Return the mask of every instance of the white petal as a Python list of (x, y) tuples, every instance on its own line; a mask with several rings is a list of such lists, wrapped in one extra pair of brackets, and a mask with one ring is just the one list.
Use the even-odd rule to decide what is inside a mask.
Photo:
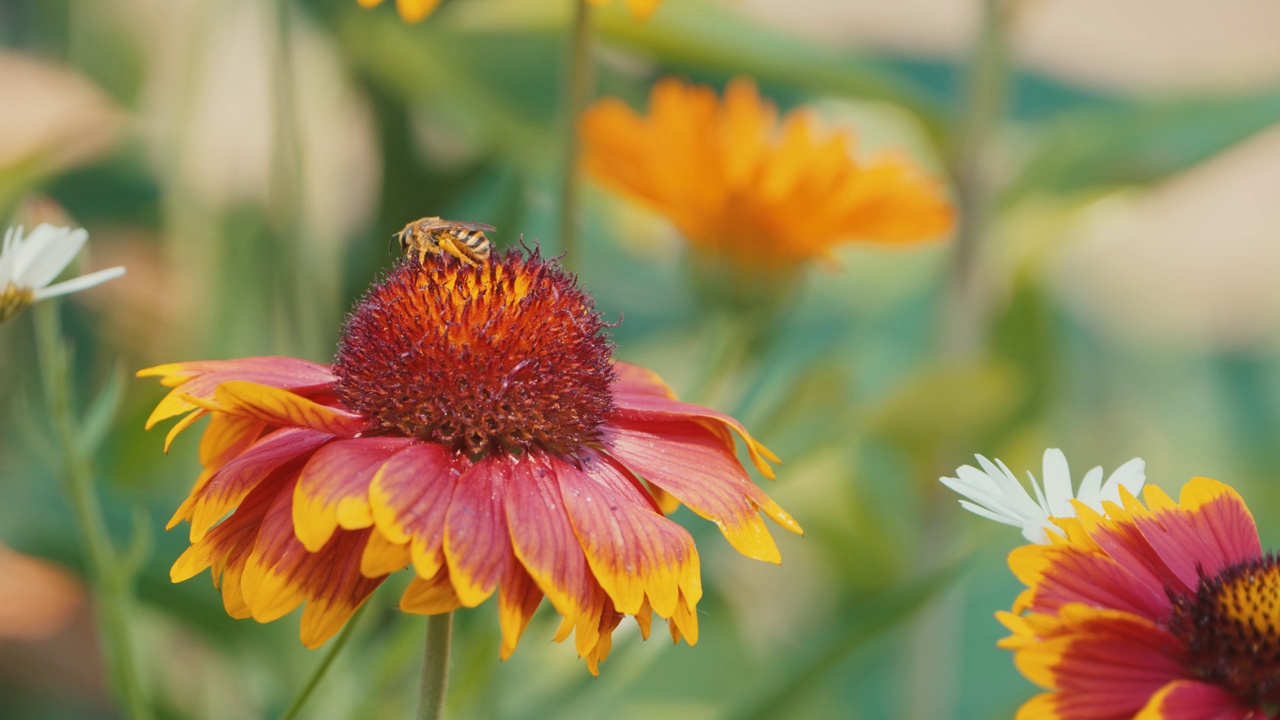
[(1077, 495), (1077, 499), (1090, 507), (1100, 507), (1099, 496), (1104, 472), (1101, 466), (1097, 466), (1090, 470), (1082, 480)]
[(1145, 461), (1140, 458), (1133, 458), (1115, 470), (1102, 488), (1100, 494), (1100, 500), (1115, 503), (1120, 503), (1119, 487), (1123, 487), (1135, 496), (1142, 488), (1145, 482)]
[(959, 501), (961, 506), (973, 513), (999, 523), (1010, 525), (1022, 528), (1023, 524), (1019, 518), (1013, 518), (993, 512), (986, 508), (964, 500)]
[[(941, 477), (941, 482), (964, 497), (960, 506), (976, 514), (997, 522), (1021, 527), (1024, 537), (1030, 542), (1042, 544), (1050, 542), (1050, 533), (1060, 533), (1052, 518), (1075, 516), (1075, 508), (1072, 503), (1072, 482), (1066, 457), (1059, 449), (1048, 449), (1043, 458), (1043, 491), (1032, 473), (1028, 474), (1034, 499), (1003, 462), (998, 459), (994, 462), (981, 455), (975, 455), (982, 470), (966, 465), (957, 468), (957, 477)], [(1106, 482), (1102, 483), (1103, 472), (1101, 468), (1091, 469), (1081, 482), (1078, 499), (1101, 512), (1101, 500), (1118, 501), (1121, 486), (1136, 493), (1145, 481), (1145, 467), (1143, 461), (1135, 458), (1117, 469)]]
[(38, 289), (48, 285), (73, 260), (87, 240), (89, 234), (83, 229), (57, 228), (47, 224), (42, 224), (33, 231), (27, 241), (26, 252), (20, 254), (16, 274), (20, 285)]
[(37, 301), (80, 291), (119, 277), (125, 274), (125, 269), (122, 265), (92, 273), (35, 291), (35, 297)]
[(16, 275), (14, 271), (16, 260), (15, 240), (16, 228), (10, 227), (6, 232), (0, 252), (0, 293), (13, 282)]
[(1037, 544), (1046, 545), (1050, 543), (1049, 537), (1046, 529), (1049, 525), (1047, 518), (1045, 523), (1036, 525), (1032, 525), (1028, 524), (1023, 527), (1023, 535), (1030, 543)]
[(1073, 516), (1073, 509), (1070, 503), (1072, 496), (1072, 485), (1069, 467), (1064, 454), (1058, 449), (1052, 448), (1046, 450), (1043, 457), (1043, 479), (1048, 512), (1050, 516), (1064, 517)]

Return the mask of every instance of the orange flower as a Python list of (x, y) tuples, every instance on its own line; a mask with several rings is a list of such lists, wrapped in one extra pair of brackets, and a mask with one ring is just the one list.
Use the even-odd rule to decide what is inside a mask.
[(729, 416), (679, 401), (653, 372), (611, 359), (612, 346), (591, 300), (555, 262), (513, 251), (475, 268), (442, 256), (403, 263), (368, 291), (349, 318), (332, 367), (278, 356), (164, 365), (139, 372), (172, 387), (147, 424), (184, 414), (169, 439), (204, 415), (212, 417), (199, 449), (204, 471), (169, 525), (188, 520), (193, 544), (172, 567), (172, 578), (181, 582), (211, 567), (230, 615), (270, 622), (306, 602), (301, 631), (303, 643), (314, 648), (333, 635), (388, 574), (411, 564), (416, 575), (400, 601), (407, 612), (434, 614), (479, 605), (496, 592), (502, 634), (501, 657), (509, 656), (544, 594), (564, 619), (557, 641), (575, 632), (577, 651), (594, 674), (623, 615), (633, 615), (647, 638), (652, 613), (667, 618), (673, 639), (697, 642), (696, 604), (702, 595), (698, 554), (690, 534), (663, 516), (681, 502), (719, 526), (733, 547), (749, 557), (778, 563), (780, 554), (759, 513), (798, 533), (798, 524), (751, 481), (736, 456), (734, 434), (743, 439), (759, 471), (773, 477), (767, 461), (777, 459)]
[[(406, 22), (415, 23), (420, 22), (434, 12), (441, 0), (396, 0), (397, 8), (401, 16)], [(644, 19), (651, 15), (662, 0), (626, 0), (627, 7), (636, 19)], [(383, 0), (356, 0), (360, 5), (367, 8), (375, 7), (381, 4)], [(586, 0), (593, 5), (601, 5), (606, 4), (611, 0)]]
[(648, 117), (642, 117), (616, 98), (602, 100), (585, 113), (581, 124), (586, 170), (602, 183), (668, 217), (699, 252), (729, 260), (744, 268), (777, 270), (815, 259), (831, 259), (834, 245), (857, 240), (889, 244), (911, 243), (939, 237), (951, 230), (954, 213), (941, 185), (904, 158), (888, 157), (862, 164), (851, 157), (851, 140), (846, 134), (822, 135), (809, 112), (789, 112), (778, 129), (776, 106), (761, 99), (752, 81), (741, 77), (730, 83), (721, 102), (711, 88), (689, 85), (668, 77), (652, 88)]

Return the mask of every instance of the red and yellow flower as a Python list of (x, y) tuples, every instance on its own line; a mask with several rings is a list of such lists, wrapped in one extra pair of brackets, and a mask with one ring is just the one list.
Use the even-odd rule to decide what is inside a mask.
[(712, 89), (667, 78), (653, 86), (647, 116), (641, 116), (618, 99), (604, 99), (585, 112), (581, 124), (585, 168), (597, 181), (667, 217), (701, 255), (730, 261), (736, 268), (774, 273), (813, 260), (831, 260), (837, 244), (853, 241), (900, 245), (940, 238), (951, 230), (955, 215), (942, 184), (905, 158), (893, 155), (862, 163), (854, 158), (849, 135), (822, 133), (812, 113), (800, 110), (786, 115), (779, 126), (777, 107), (761, 98), (753, 82), (743, 77), (730, 82), (721, 101)]
[(1011, 611), (997, 615), (1014, 634), (1000, 643), (1015, 652), (1016, 665), (1030, 679), (1048, 690), (1019, 709), (1018, 719), (1261, 720), (1274, 717), (1280, 702), (1280, 568), (1274, 555), (1263, 554), (1253, 518), (1239, 495), (1225, 483), (1197, 477), (1185, 485), (1177, 503), (1156, 486), (1143, 491), (1144, 504), (1123, 488), (1118, 503), (1102, 502), (1100, 511), (1075, 500), (1075, 518), (1055, 518), (1049, 544), (1021, 546), (1010, 554), (1009, 565), (1026, 587)]
[(411, 566), (415, 575), (400, 601), (405, 611), (433, 615), (479, 605), (496, 593), (502, 635), (501, 656), (509, 656), (544, 595), (564, 618), (556, 640), (573, 636), (592, 673), (610, 650), (611, 634), (624, 615), (633, 615), (647, 638), (653, 613), (667, 619), (673, 640), (697, 641), (697, 604), (702, 594), (698, 553), (688, 532), (664, 516), (680, 503), (717, 524), (734, 548), (750, 557), (776, 563), (781, 556), (760, 514), (797, 533), (798, 523), (753, 483), (735, 455), (735, 436), (741, 439), (759, 471), (769, 477), (775, 457), (730, 416), (676, 400), (673, 391), (650, 371), (611, 359), (612, 346), (591, 300), (554, 262), (512, 251), (476, 268), (439, 257), (403, 262), (366, 294), (349, 317), (332, 367), (280, 356), (168, 364), (141, 371), (171, 388), (147, 424), (182, 415), (165, 443), (203, 416), (211, 418), (199, 445), (203, 471), (169, 526), (188, 521), (192, 545), (172, 566), (173, 581), (184, 581), (210, 567), (229, 614), (268, 623), (306, 603), (300, 627), (303, 643), (314, 648), (332, 636), (390, 573)]

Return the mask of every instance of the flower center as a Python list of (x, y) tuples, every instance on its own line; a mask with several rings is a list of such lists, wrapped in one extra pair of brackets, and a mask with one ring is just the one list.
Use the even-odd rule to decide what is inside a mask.
[(33, 288), (21, 287), (10, 281), (0, 293), (0, 323), (7, 321), (34, 302), (35, 294)]
[(1280, 700), (1280, 570), (1275, 556), (1269, 555), (1228, 567), (1216, 576), (1202, 578), (1194, 596), (1173, 598), (1174, 608), (1169, 627), (1189, 648), (1191, 668), (1202, 678), (1227, 688), (1250, 704), (1274, 703)]
[(347, 406), (376, 420), (384, 431), (441, 443), (476, 458), (494, 452), (521, 452), (536, 448), (569, 455), (598, 438), (598, 428), (612, 407), (612, 347), (592, 300), (554, 261), (544, 261), (536, 250), (528, 257), (515, 250), (479, 266), (467, 266), (443, 255), (403, 261), (366, 293), (346, 322), (334, 366), (337, 395)]

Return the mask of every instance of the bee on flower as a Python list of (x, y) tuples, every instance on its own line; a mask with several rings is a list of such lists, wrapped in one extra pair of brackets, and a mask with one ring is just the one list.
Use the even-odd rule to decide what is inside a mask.
[(798, 534), (797, 522), (752, 482), (735, 454), (735, 436), (743, 442), (757, 469), (770, 478), (775, 457), (730, 416), (680, 401), (652, 371), (614, 360), (605, 325), (588, 294), (554, 261), (513, 249), (472, 266), (437, 253), (402, 262), (370, 289), (349, 316), (332, 366), (281, 357), (174, 363), (140, 371), (171, 388), (147, 424), (182, 415), (166, 442), (201, 418), (210, 418), (199, 451), (204, 470), (169, 525), (188, 522), (192, 544), (171, 569), (173, 581), (185, 581), (209, 568), (230, 615), (271, 622), (305, 603), (300, 629), (303, 644), (315, 648), (335, 633), (390, 573), (409, 567), (414, 575), (399, 605), (407, 612), (435, 615), (477, 606), (496, 594), (503, 658), (509, 656), (544, 596), (564, 619), (556, 640), (571, 636), (593, 675), (610, 650), (612, 633), (624, 616), (632, 616), (647, 638), (653, 614), (666, 619), (673, 640), (698, 641), (697, 604), (702, 595), (699, 554), (688, 531), (665, 517), (681, 503), (718, 526), (731, 545), (747, 557), (777, 563), (781, 555), (761, 515)]

